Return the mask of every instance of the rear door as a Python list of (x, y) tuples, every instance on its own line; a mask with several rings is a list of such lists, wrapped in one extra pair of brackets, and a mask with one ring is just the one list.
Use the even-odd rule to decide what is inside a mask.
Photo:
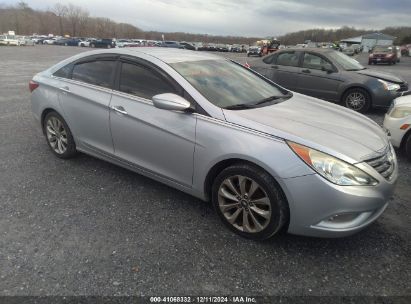
[(284, 51), (274, 55), (270, 67), (270, 79), (282, 86), (288, 89), (295, 91), (299, 91), (299, 69), (300, 71), (299, 64), (300, 56), (301, 52), (297, 51)]
[[(75, 135), (77, 145), (108, 153), (113, 153), (113, 147), (109, 125), (109, 106), (115, 74), (116, 60), (113, 56), (100, 56), (99, 58), (91, 57), (75, 62), (73, 66), (66, 66), (65, 69), (71, 69), (66, 79), (57, 72), (54, 76), (61, 77), (59, 99), (64, 112), (64, 116)], [(65, 71), (61, 68), (61, 75)]]
[(196, 116), (191, 113), (165, 110), (154, 107), (151, 98), (155, 95), (163, 93), (173, 93), (178, 94), (189, 99), (181, 88), (161, 70), (155, 66), (143, 60), (137, 60), (121, 59), (116, 86), (111, 102), (110, 123), (116, 156), (133, 164), (142, 169), (173, 181), (185, 186), (192, 187), (193, 157), (195, 141)]
[(321, 54), (310, 52), (305, 52), (302, 61), (302, 67), (300, 68), (300, 81), (299, 85), (301, 93), (311, 96), (332, 101), (338, 101), (338, 88), (341, 82), (341, 78), (340, 74), (336, 68), (326, 57)]

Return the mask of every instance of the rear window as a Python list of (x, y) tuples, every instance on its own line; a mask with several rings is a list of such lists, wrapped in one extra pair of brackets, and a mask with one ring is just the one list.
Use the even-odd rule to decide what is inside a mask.
[(66, 78), (70, 78), (71, 72), (73, 67), (73, 63), (72, 65), (71, 63), (61, 68), (54, 73), (53, 76), (57, 77)]
[(80, 81), (91, 84), (108, 88), (111, 88), (111, 81), (113, 73), (115, 69), (115, 61), (102, 60), (98, 61), (94, 61), (81, 63), (76, 64), (73, 69), (72, 75), (72, 79), (75, 80)]

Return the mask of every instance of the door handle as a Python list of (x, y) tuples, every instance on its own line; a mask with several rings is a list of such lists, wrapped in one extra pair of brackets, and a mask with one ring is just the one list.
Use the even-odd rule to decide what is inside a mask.
[(276, 69), (280, 68), (276, 65), (272, 65), (271, 68)]
[(312, 72), (308, 69), (305, 69), (301, 71), (304, 73), (310, 73)]
[(69, 87), (67, 86), (63, 86), (65, 87), (60, 87), (60, 90), (66, 93), (69, 93), (70, 91)]
[(126, 115), (127, 113), (127, 111), (123, 108), (125, 107), (119, 106), (112, 106), (111, 109), (119, 113)]

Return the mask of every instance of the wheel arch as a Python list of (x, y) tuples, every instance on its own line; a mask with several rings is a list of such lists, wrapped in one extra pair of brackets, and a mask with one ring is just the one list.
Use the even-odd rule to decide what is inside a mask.
[[(65, 121), (67, 125), (67, 121), (65, 120), (63, 115), (57, 110), (53, 108), (49, 107), (48, 107), (44, 109), (41, 114), (41, 118), (40, 121), (43, 133), (44, 135), (45, 133), (44, 124), (44, 120), (47, 114), (51, 112), (55, 112), (61, 116)], [(69, 126), (70, 130), (72, 129)]]
[(290, 211), (290, 207), (287, 195), (282, 186), (278, 181), (275, 176), (272, 175), (268, 170), (252, 161), (240, 158), (230, 158), (219, 161), (215, 164), (208, 172), (204, 182), (204, 194), (206, 201), (211, 201), (212, 193), (212, 188), (213, 182), (220, 172), (221, 172), (226, 168), (232, 165), (237, 164), (247, 164), (265, 172), (272, 177), (272, 178), (277, 185), (282, 197), (286, 203), (287, 211), (287, 220), (281, 230), (282, 231), (288, 231), (291, 215)]
[(287, 201), (287, 197), (281, 185), (273, 174), (272, 174), (262, 166), (252, 161), (241, 158), (235, 157), (237, 158), (230, 158), (221, 160), (212, 166), (208, 172), (204, 181), (204, 195), (206, 200), (209, 201), (212, 196), (211, 194), (213, 181), (214, 181), (218, 174), (228, 167), (235, 164), (247, 164), (255, 167), (265, 172), (271, 176), (277, 184), (283, 195)]

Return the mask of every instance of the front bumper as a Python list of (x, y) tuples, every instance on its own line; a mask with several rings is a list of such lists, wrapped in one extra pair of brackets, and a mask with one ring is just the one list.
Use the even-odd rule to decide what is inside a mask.
[(402, 140), (405, 134), (409, 131), (411, 127), (408, 127), (408, 128), (404, 130), (400, 129), (401, 126), (405, 124), (411, 124), (411, 119), (408, 117), (399, 118), (395, 118), (391, 117), (386, 114), (384, 120), (383, 126), (385, 130), (389, 131), (388, 135), (391, 142), (394, 147), (399, 148), (401, 145)]
[(397, 61), (393, 58), (379, 57), (375, 58), (369, 58), (369, 62), (371, 62), (375, 64), (382, 63), (388, 63)]
[[(388, 201), (393, 194), (398, 172), (397, 165), (390, 181), (386, 180), (373, 169), (366, 164), (363, 163), (358, 166), (368, 173), (375, 171), (370, 174), (380, 182), (375, 186), (339, 186), (329, 182), (317, 174), (309, 175), (282, 180), (288, 201), (290, 210), (290, 220), (288, 229), (288, 233), (316, 237), (342, 237), (351, 235), (365, 228), (378, 218), (384, 211), (388, 205)], [(334, 222), (329, 219), (341, 217), (343, 219), (349, 215), (347, 220)]]

